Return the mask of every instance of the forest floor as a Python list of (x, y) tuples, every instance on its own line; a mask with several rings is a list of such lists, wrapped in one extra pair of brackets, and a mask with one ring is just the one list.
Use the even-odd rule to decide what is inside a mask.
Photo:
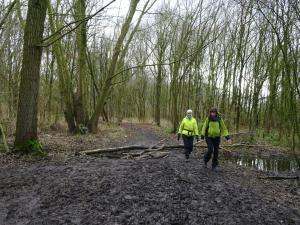
[(165, 134), (150, 124), (124, 124), (123, 128), (113, 129), (108, 132), (101, 132), (97, 135), (77, 136), (71, 136), (53, 133), (41, 134), (41, 140), (49, 151), (49, 158), (42, 160), (25, 160), (14, 156), (0, 155), (0, 224), (7, 225), (15, 225), (19, 224), (38, 225), (80, 224), (84, 225), (99, 224), (175, 224), (179, 225), (192, 224), (271, 224), (300, 224), (300, 185), (299, 180), (266, 180), (257, 178), (265, 173), (241, 167), (228, 163), (222, 163), (219, 171), (204, 169), (202, 160), (203, 150), (195, 150), (190, 163), (185, 161), (181, 150), (172, 150), (168, 158), (137, 160), (113, 159), (103, 159), (91, 156), (73, 156), (77, 151), (108, 146), (115, 146), (135, 144), (152, 145), (165, 138), (167, 143), (175, 144), (174, 137)]

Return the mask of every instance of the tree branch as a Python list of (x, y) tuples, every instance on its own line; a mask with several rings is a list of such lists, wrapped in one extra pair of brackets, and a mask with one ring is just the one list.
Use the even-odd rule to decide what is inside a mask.
[(13, 3), (12, 1), (8, 7), (7, 11), (3, 17), (0, 22), (0, 29), (4, 29), (2, 27), (4, 24), (9, 15), (14, 7), (16, 3), (16, 0), (13, 1)]
[[(113, 0), (111, 1), (103, 7), (93, 14), (85, 18), (79, 20), (73, 21), (67, 24), (60, 28), (52, 34), (45, 38), (43, 40), (42, 44), (38, 45), (41, 47), (48, 47), (57, 41), (61, 39), (78, 28), (82, 23), (86, 22), (91, 19), (95, 16), (101, 12), (109, 6), (114, 2), (117, 0)], [(74, 24), (76, 24), (75, 27), (71, 28), (70, 30), (66, 32), (61, 34), (60, 33), (66, 28), (67, 28)], [(55, 37), (59, 34), (61, 35), (57, 36), (59, 37)], [(46, 41), (49, 40), (48, 42)]]

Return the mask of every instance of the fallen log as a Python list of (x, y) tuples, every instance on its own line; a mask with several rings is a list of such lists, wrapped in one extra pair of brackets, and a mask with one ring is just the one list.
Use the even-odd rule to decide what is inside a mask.
[(234, 136), (243, 135), (247, 135), (245, 134), (250, 135), (255, 133), (253, 132), (240, 132), (236, 133), (231, 133), (230, 136)]
[(273, 146), (267, 145), (260, 145), (250, 144), (236, 143), (237, 144), (232, 144), (220, 145), (220, 147), (250, 147), (248, 148), (253, 147), (262, 147), (269, 148)]
[(138, 157), (144, 155), (152, 156), (153, 155), (159, 152), (159, 151), (164, 149), (164, 145), (163, 145), (158, 148), (153, 149), (153, 147), (151, 150), (149, 149), (136, 152), (130, 153), (132, 152), (124, 152), (121, 154), (133, 157)]
[(142, 155), (144, 153), (142, 152), (134, 152), (136, 153), (124, 152), (126, 153), (121, 153), (126, 156), (137, 157)]
[(141, 152), (140, 151), (141, 155), (142, 155), (146, 153), (152, 153), (157, 152), (161, 150), (165, 149), (165, 145), (163, 145), (159, 147), (157, 146), (151, 147), (151, 150), (150, 148)]
[[(141, 155), (153, 150), (156, 151), (171, 149), (177, 149), (184, 148), (184, 145), (163, 145), (159, 147), (157, 146), (152, 147), (152, 146), (133, 145), (129, 146), (117, 147), (112, 148), (108, 148), (89, 150), (81, 151), (76, 154), (83, 155), (102, 154), (107, 153), (118, 152), (136, 150), (144, 150), (141, 154)], [(239, 143), (235, 144), (232, 144), (220, 145), (221, 148), (234, 147), (270, 147), (272, 146), (264, 145), (260, 145), (244, 144)], [(201, 141), (198, 142), (194, 144), (194, 146), (200, 148), (205, 148), (208, 146), (205, 144), (203, 145), (199, 145)]]
[(261, 177), (257, 177), (260, 179), (267, 179), (276, 180), (291, 179), (300, 179), (300, 177), (298, 176), (263, 176)]
[(138, 160), (145, 159), (149, 159), (152, 157), (149, 155), (143, 155), (139, 156), (133, 159)]
[(123, 159), (135, 159), (135, 157), (133, 155), (129, 154), (126, 155), (120, 158)]
[[(139, 153), (135, 153), (142, 155), (149, 152), (156, 151), (171, 149), (179, 149), (184, 148), (184, 145), (164, 145), (159, 147), (155, 147), (151, 149), (147, 146), (139, 146), (136, 145), (132, 146), (128, 146), (111, 148), (95, 149), (91, 150), (87, 150), (81, 151), (76, 153), (76, 155), (89, 155), (98, 154), (113, 153), (125, 151), (140, 150), (145, 150)], [(197, 145), (197, 147), (208, 147), (205, 145), (201, 146)]]
[(151, 151), (153, 152), (149, 152), (145, 154), (140, 155), (135, 157), (132, 155), (130, 153), (126, 155), (127, 156), (122, 158), (124, 159), (132, 159), (136, 160), (147, 159), (153, 159), (164, 158), (168, 157), (168, 156), (170, 152), (157, 152)]
[(81, 152), (77, 152), (77, 154), (82, 155), (102, 154), (107, 153), (118, 152), (136, 150), (145, 150), (141, 152), (141, 154), (148, 153), (146, 152), (159, 151), (165, 149), (183, 148), (185, 146), (181, 145), (166, 145), (168, 146), (163, 145), (159, 147), (156, 146), (151, 149), (147, 146), (135, 145), (131, 145), (133, 146), (128, 146), (109, 148), (98, 149), (79, 151)]
[[(268, 147), (273, 147), (269, 145), (263, 145), (247, 144), (241, 143), (237, 143), (235, 144), (228, 144), (220, 145), (220, 148), (231, 147), (263, 147), (267, 148)], [(184, 145), (169, 145), (165, 146), (165, 148), (170, 148), (168, 149), (177, 148), (184, 148)], [(196, 147), (206, 148), (207, 146), (206, 144), (198, 145), (202, 142), (200, 141), (194, 144), (195, 148)]]
[(149, 147), (148, 146), (132, 145), (130, 146), (117, 147), (111, 148), (96, 149), (90, 150), (86, 150), (78, 152), (78, 154), (82, 155), (97, 154), (106, 153), (117, 152), (131, 150), (140, 150), (149, 149)]
[(160, 144), (164, 142), (166, 139), (167, 138), (165, 138), (161, 140), (155, 144), (149, 147), (149, 151), (150, 150), (156, 147)]
[(163, 158), (169, 155), (169, 152), (157, 152), (148, 154), (149, 155), (154, 159)]

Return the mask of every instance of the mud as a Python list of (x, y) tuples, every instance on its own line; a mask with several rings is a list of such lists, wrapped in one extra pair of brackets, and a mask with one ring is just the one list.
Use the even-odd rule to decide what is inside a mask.
[[(72, 157), (62, 160), (46, 160), (15, 164), (0, 169), (0, 224), (11, 225), (22, 224), (35, 225), (81, 224), (85, 225), (96, 224), (169, 224), (228, 224), (300, 224), (300, 195), (299, 180), (282, 180), (278, 181), (257, 179), (266, 173), (251, 170), (230, 164), (222, 164), (221, 170), (215, 172), (208, 169), (204, 169), (202, 161), (194, 153), (190, 162), (185, 162), (181, 150), (171, 151), (170, 157), (163, 159), (141, 160), (124, 160), (102, 159), (94, 157)], [(166, 142), (173, 142), (172, 137), (166, 136), (155, 128), (149, 125), (127, 125), (123, 128), (129, 130), (129, 138), (126, 143), (149, 144), (157, 142), (163, 138), (167, 138)]]

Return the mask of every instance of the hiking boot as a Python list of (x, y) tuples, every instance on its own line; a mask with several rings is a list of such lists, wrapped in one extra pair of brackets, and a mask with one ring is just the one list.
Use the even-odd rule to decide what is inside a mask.
[(185, 162), (189, 162), (189, 157), (190, 156), (186, 155), (185, 160)]
[(214, 166), (213, 168), (212, 166), (212, 171), (220, 171), (220, 170), (219, 166)]

